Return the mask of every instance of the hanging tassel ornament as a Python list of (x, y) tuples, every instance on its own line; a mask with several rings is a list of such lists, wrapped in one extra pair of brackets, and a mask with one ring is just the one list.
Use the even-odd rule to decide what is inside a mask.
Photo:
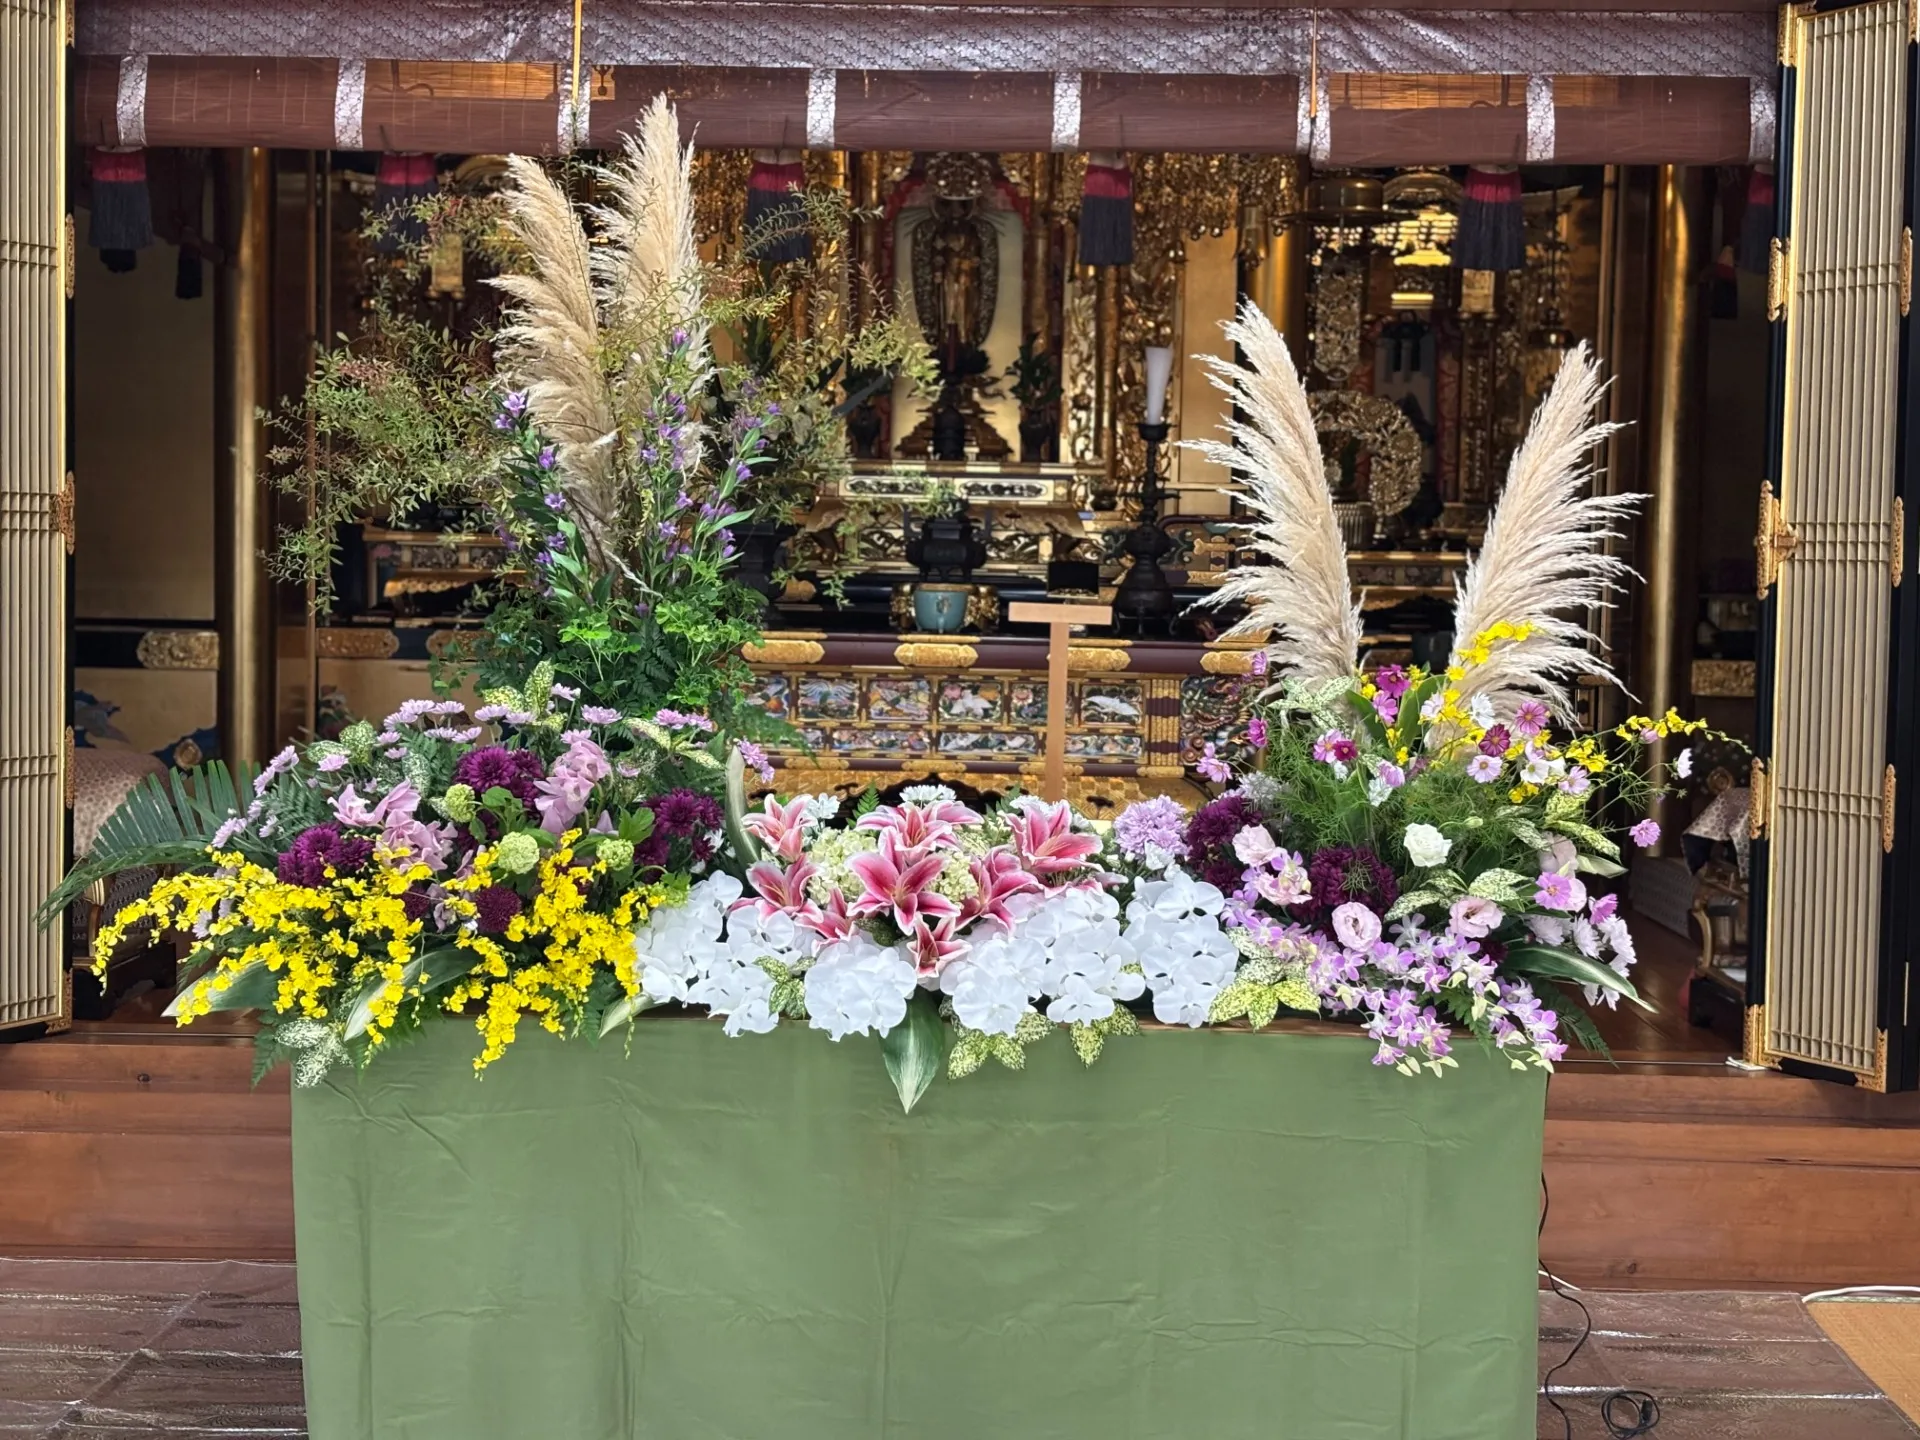
[(1521, 177), (1516, 167), (1470, 167), (1452, 257), (1455, 265), (1462, 270), (1512, 271), (1524, 268), (1526, 253)]
[(1078, 259), (1081, 264), (1100, 266), (1131, 265), (1134, 257), (1134, 208), (1131, 175), (1123, 155), (1117, 152), (1092, 152), (1089, 157), (1080, 210)]
[(811, 253), (811, 236), (806, 224), (806, 205), (802, 196), (806, 183), (802, 152), (795, 150), (761, 150), (754, 153), (748, 181), (743, 232), (750, 258), (768, 265), (807, 259)]
[(121, 274), (135, 269), (135, 252), (154, 244), (151, 201), (148, 188), (146, 151), (138, 148), (122, 149), (94, 148), (88, 153), (91, 188), (89, 243), (100, 252), (108, 270)]
[(1772, 165), (1754, 166), (1748, 181), (1747, 201), (1739, 232), (1738, 264), (1741, 269), (1757, 274), (1766, 274), (1769, 268), (1770, 248), (1775, 226), (1775, 176)]
[(376, 250), (388, 253), (419, 246), (425, 239), (425, 224), (413, 211), (414, 202), (437, 192), (437, 168), (432, 153), (381, 153), (378, 162), (374, 195), (374, 210), (387, 215), (387, 225), (375, 243)]

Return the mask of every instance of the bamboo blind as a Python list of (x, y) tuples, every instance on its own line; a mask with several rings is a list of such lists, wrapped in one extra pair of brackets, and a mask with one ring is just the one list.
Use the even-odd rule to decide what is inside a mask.
[(1786, 416), (1780, 504), (1799, 541), (1781, 575), (1778, 594), (1765, 1044), (1769, 1053), (1877, 1076), (1883, 1065), (1877, 1026), (1882, 877), (1882, 817), (1891, 636), (1899, 286), (1907, 33), (1903, 0), (1879, 1), (1797, 19), (1799, 58), (1788, 246)]
[(62, 927), (41, 931), (31, 920), (34, 908), (60, 878), (65, 860), (64, 774), (67, 700), (64, 654), (67, 551), (58, 523), (64, 491), (65, 385), (64, 19), (61, 0), (0, 0), (0, 264), (0, 678), (0, 946), (0, 1028), (63, 1018), (66, 1009)]

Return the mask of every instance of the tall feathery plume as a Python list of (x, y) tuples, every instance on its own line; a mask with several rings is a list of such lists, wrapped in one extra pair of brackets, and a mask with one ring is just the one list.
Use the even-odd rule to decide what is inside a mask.
[[(593, 249), (592, 268), (608, 330), (664, 335), (681, 331), (684, 357), (693, 375), (705, 375), (709, 346), (707, 327), (697, 319), (704, 307), (703, 280), (695, 236), (691, 145), (681, 146), (677, 113), (664, 96), (657, 96), (642, 116), (637, 135), (629, 132), (614, 166), (596, 171), (612, 204), (591, 208), (604, 242)], [(682, 443), (697, 466), (701, 435), (700, 426), (690, 423), (683, 430)], [(635, 362), (643, 369), (654, 360), (649, 347), (635, 351)], [(636, 424), (644, 417), (620, 415), (621, 420)], [(634, 394), (652, 394), (644, 384), (633, 389)]]
[(492, 280), (511, 299), (496, 346), (501, 373), (510, 385), (527, 393), (529, 412), (557, 446), (557, 475), (590, 550), (597, 558), (605, 553), (607, 528), (619, 511), (610, 449), (616, 427), (612, 393), (602, 364), (600, 331), (588, 241), (568, 195), (534, 160), (512, 155), (506, 200), (511, 228), (532, 263), (530, 271)]
[(1248, 301), (1224, 328), (1225, 338), (1245, 356), (1245, 365), (1217, 357), (1203, 357), (1211, 383), (1228, 397), (1237, 416), (1225, 426), (1231, 442), (1186, 442), (1205, 457), (1234, 471), (1243, 482), (1235, 491), (1258, 519), (1244, 527), (1247, 545), (1270, 562), (1235, 568), (1205, 605), (1247, 604), (1246, 616), (1226, 633), (1229, 637), (1274, 632), (1267, 651), (1272, 663), (1311, 683), (1349, 677), (1357, 666), (1362, 635), (1361, 613), (1350, 588), (1346, 553), (1336, 520), (1313, 415), (1285, 342), (1258, 306)]
[(1617, 683), (1584, 622), (1587, 610), (1606, 603), (1634, 571), (1604, 550), (1644, 496), (1581, 495), (1593, 476), (1590, 453), (1620, 426), (1593, 419), (1605, 389), (1598, 364), (1584, 343), (1570, 350), (1511, 462), (1505, 488), (1488, 523), (1482, 547), (1458, 583), (1453, 664), (1459, 665), (1476, 638), (1500, 622), (1532, 627), (1528, 638), (1496, 644), (1483, 662), (1470, 666), (1460, 687), (1463, 705), (1485, 695), (1499, 719), (1508, 720), (1524, 699), (1542, 700), (1563, 721), (1574, 716), (1569, 683), (1586, 674)]

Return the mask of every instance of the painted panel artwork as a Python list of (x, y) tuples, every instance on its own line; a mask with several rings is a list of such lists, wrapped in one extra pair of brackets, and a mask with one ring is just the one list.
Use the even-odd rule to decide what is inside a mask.
[(1144, 715), (1144, 704), (1140, 684), (1136, 681), (1097, 681), (1087, 683), (1081, 693), (1080, 715), (1081, 723), (1089, 725), (1137, 725)]
[(945, 730), (938, 736), (938, 752), (947, 755), (975, 755), (983, 757), (998, 755), (1030, 756), (1038, 753), (1039, 739), (1037, 732), (970, 731)]
[(1011, 719), (1016, 723), (1044, 725), (1047, 717), (1048, 685), (1043, 682), (1014, 681), (1009, 687), (1009, 703)]
[(940, 719), (962, 723), (988, 723), (1001, 719), (1002, 685), (1000, 681), (992, 679), (957, 678), (944, 681), (941, 686), (938, 706)]
[(859, 701), (858, 682), (851, 677), (808, 675), (802, 677), (799, 687), (800, 714), (810, 719), (825, 720), (851, 720), (857, 718)]
[(925, 677), (875, 676), (868, 681), (867, 695), (868, 719), (878, 722), (926, 723), (932, 719), (932, 681)]

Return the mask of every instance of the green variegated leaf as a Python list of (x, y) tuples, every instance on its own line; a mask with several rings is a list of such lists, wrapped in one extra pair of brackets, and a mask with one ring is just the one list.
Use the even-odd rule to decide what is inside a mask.
[(1602, 877), (1616, 877), (1626, 873), (1625, 867), (1613, 860), (1602, 858), (1598, 856), (1582, 853), (1576, 856), (1576, 870)]
[(948, 1074), (950, 1079), (959, 1080), (971, 1074), (980, 1067), (992, 1049), (992, 1038), (979, 1031), (963, 1029), (958, 1032), (956, 1040), (947, 1057)]
[(1025, 1047), (1017, 1038), (1008, 1036), (992, 1036), (990, 1040), (990, 1051), (1003, 1067), (1013, 1070), (1023, 1070), (1025, 1062)]
[(1508, 829), (1520, 843), (1536, 850), (1546, 849), (1552, 842), (1547, 834), (1530, 822), (1517, 817), (1508, 822)]
[(1258, 994), (1250, 999), (1246, 1014), (1247, 1021), (1254, 1030), (1262, 1029), (1272, 1022), (1279, 1010), (1279, 1000), (1276, 986), (1260, 986)]
[(1096, 1026), (1078, 1023), (1069, 1026), (1070, 1037), (1074, 1050), (1084, 1064), (1091, 1065), (1099, 1056), (1104, 1044), (1104, 1035)]
[(1584, 846), (1588, 849), (1608, 859), (1618, 860), (1620, 853), (1618, 846), (1600, 831), (1586, 824), (1569, 819), (1549, 821), (1551, 828)]
[(1469, 895), (1498, 903), (1509, 904), (1518, 901), (1524, 892), (1522, 887), (1530, 883), (1526, 877), (1516, 872), (1497, 868), (1482, 872), (1474, 877), (1468, 888)]
[(1444, 892), (1433, 888), (1424, 888), (1402, 894), (1388, 910), (1384, 918), (1389, 921), (1401, 919), (1426, 905), (1444, 904), (1448, 898)]

